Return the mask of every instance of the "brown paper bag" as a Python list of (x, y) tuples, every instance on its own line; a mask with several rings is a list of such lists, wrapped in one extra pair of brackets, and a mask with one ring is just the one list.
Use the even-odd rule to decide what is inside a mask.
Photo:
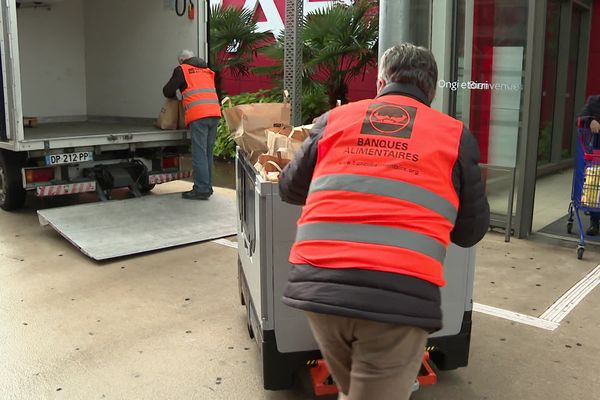
[(179, 101), (178, 110), (178, 129), (187, 129), (187, 127), (185, 121), (185, 114), (182, 101)]
[(166, 99), (164, 104), (160, 111), (160, 113), (155, 125), (160, 129), (165, 130), (173, 130), (178, 128), (179, 112), (179, 101), (174, 99)]
[(295, 155), (309, 135), (309, 132), (313, 125), (305, 125), (307, 126), (295, 127), (297, 128), (285, 127), (275, 128), (267, 130), (267, 144), (268, 150), (267, 154), (274, 156), (278, 154), (282, 157), (291, 160), (293, 159)]
[(230, 107), (224, 106), (223, 111), (223, 115), (228, 126), (231, 135), (236, 143), (248, 156), (251, 162), (255, 164), (259, 155), (268, 152), (266, 130), (278, 125), (290, 125), (291, 111), (290, 104), (286, 101), (283, 103), (259, 103), (238, 105), (232, 107), (230, 99), (226, 98), (221, 103), (225, 105), (227, 102)]
[(259, 155), (256, 163), (254, 166), (255, 168), (265, 180), (275, 182), (279, 180), (279, 175), (285, 167), (290, 161), (290, 159), (282, 158), (281, 154), (274, 155), (263, 154)]

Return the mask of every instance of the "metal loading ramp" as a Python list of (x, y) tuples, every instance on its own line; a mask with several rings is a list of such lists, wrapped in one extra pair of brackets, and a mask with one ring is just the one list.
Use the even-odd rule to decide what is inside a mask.
[(96, 260), (103, 260), (230, 236), (236, 234), (237, 219), (234, 198), (216, 191), (208, 201), (182, 199), (180, 193), (164, 195), (150, 195), (140, 198), (78, 205), (37, 211), (41, 225), (49, 225), (78, 248), (86, 255)]

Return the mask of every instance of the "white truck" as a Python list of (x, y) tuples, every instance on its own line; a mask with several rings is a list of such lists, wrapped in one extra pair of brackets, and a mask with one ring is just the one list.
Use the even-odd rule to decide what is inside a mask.
[(180, 161), (182, 155), (189, 152), (189, 138), (185, 129), (165, 131), (154, 127), (154, 122), (163, 104), (162, 87), (170, 77), (181, 49), (190, 49), (203, 56), (207, 50), (206, 9), (205, 1), (194, 1), (195, 15), (175, 11), (176, 5), (189, 3), (164, 0), (0, 0), (0, 63), (2, 67), (0, 101), (4, 105), (0, 110), (0, 208), (12, 211), (23, 206), (28, 191), (40, 196), (51, 196), (96, 191), (101, 199), (106, 199), (114, 187), (129, 187), (137, 196), (159, 183), (190, 177), (190, 171), (183, 171)]

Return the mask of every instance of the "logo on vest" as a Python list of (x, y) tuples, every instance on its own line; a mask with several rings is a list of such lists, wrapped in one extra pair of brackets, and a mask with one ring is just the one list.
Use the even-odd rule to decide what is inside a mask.
[(408, 106), (403, 106), (381, 103), (374, 103), (368, 109), (362, 129), (361, 134), (378, 135), (390, 136), (400, 138), (411, 138), (412, 130), (416, 113), (416, 108)]

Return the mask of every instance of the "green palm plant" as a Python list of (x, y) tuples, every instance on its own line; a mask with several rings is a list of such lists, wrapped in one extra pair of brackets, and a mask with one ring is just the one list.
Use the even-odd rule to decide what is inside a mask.
[(210, 45), (209, 66), (215, 73), (215, 82), (219, 96), (222, 97), (222, 72), (227, 69), (236, 77), (245, 76), (251, 72), (251, 66), (259, 50), (268, 44), (273, 36), (267, 32), (258, 32), (257, 24), (252, 11), (231, 6), (223, 6), (219, 4), (211, 7), (210, 24)]
[[(303, 91), (320, 92), (324, 85), (330, 107), (335, 107), (337, 100), (347, 103), (348, 83), (355, 77), (365, 73), (368, 67), (376, 65), (378, 45), (378, 16), (373, 12), (377, 7), (377, 2), (366, 0), (357, 0), (351, 5), (339, 3), (327, 8), (310, 13), (303, 19)], [(282, 34), (276, 42), (261, 49), (261, 53), (276, 61), (273, 65), (258, 67), (253, 72), (277, 77), (280, 85), (283, 78), (283, 67), (285, 38)]]
[(374, 8), (374, 1), (364, 0), (356, 0), (351, 6), (339, 3), (329, 8), (308, 14), (304, 23), (303, 35), (305, 49), (303, 53), (305, 68), (305, 72), (323, 82), (326, 87), (330, 106), (334, 107), (337, 100), (347, 103), (348, 84), (354, 77), (364, 74), (369, 66), (374, 66), (377, 61), (378, 39), (378, 16), (372, 12)]
[[(302, 123), (307, 124), (311, 123), (313, 119), (330, 109), (328, 102), (327, 91), (325, 85), (320, 81), (313, 79), (312, 75), (312, 71), (307, 68), (305, 63), (303, 63), (302, 103)], [(273, 63), (253, 68), (253, 72), (259, 75), (267, 75), (273, 78), (275, 84), (270, 91), (273, 93), (282, 94), (284, 87), (283, 78), (284, 70), (283, 66), (284, 54), (284, 44), (285, 40), (283, 32), (274, 43), (261, 49), (260, 52), (273, 61)], [(304, 46), (304, 59), (309, 56), (307, 52), (308, 48)]]

